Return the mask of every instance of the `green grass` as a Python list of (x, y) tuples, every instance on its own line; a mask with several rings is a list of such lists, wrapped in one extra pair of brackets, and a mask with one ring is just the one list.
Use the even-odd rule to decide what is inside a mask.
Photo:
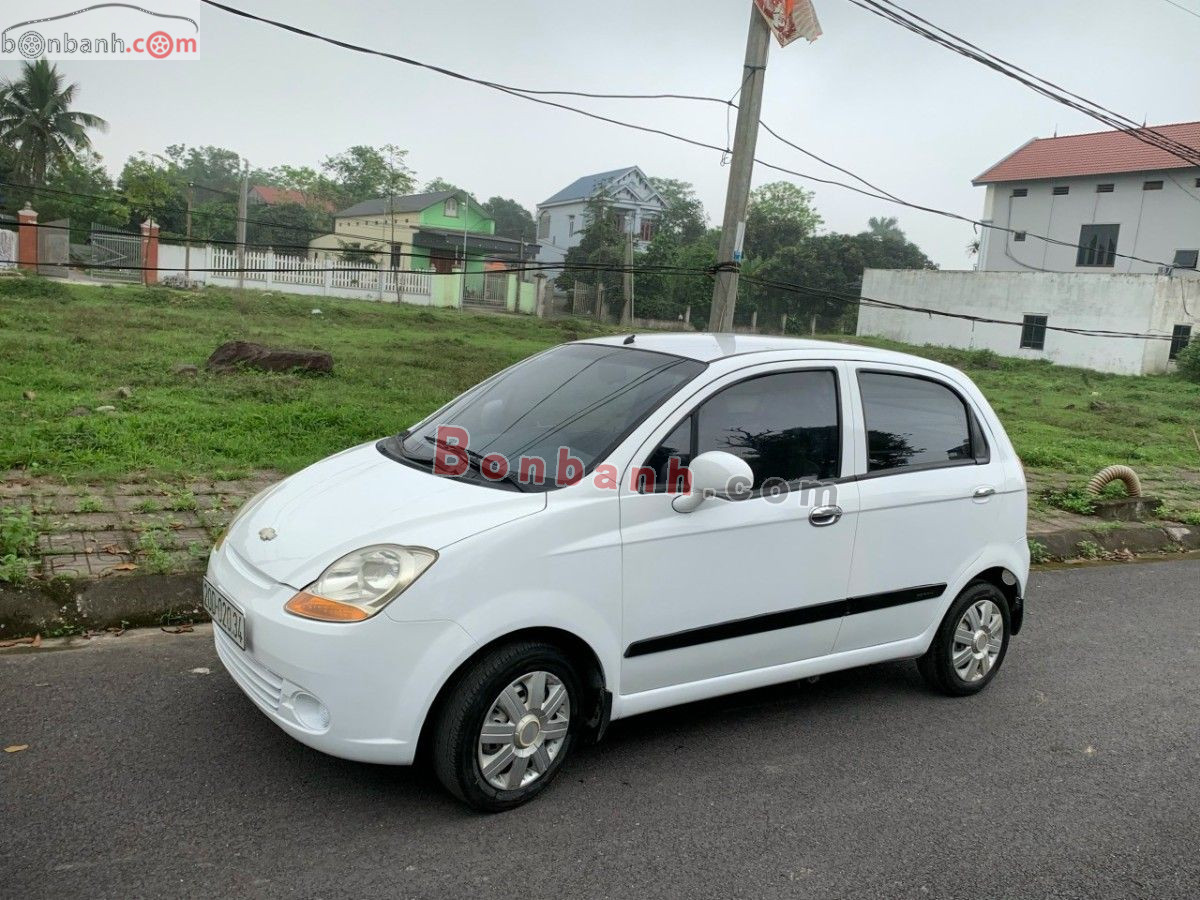
[[(16, 468), (74, 479), (207, 477), (220, 480), (248, 476), (255, 468), (292, 472), (322, 457), (371, 438), (398, 432), (494, 371), (554, 344), (606, 331), (579, 320), (544, 321), (525, 317), (465, 315), (457, 312), (320, 297), (321, 317), (310, 314), (316, 299), (248, 290), (241, 304), (232, 291), (179, 292), (156, 288), (65, 285), (38, 279), (3, 278), (0, 289), (0, 471)], [(220, 343), (232, 339), (331, 351), (336, 364), (332, 377), (246, 372), (214, 376), (202, 370), (205, 360)], [(116, 406), (116, 413), (72, 416), (75, 407)], [(202, 367), (198, 377), (177, 376), (171, 369), (180, 362)], [(188, 508), (188, 497), (166, 498), (167, 508)], [(127, 400), (116, 394), (123, 384), (134, 388)]]
[[(1, 278), (0, 291), (0, 471), (14, 467), (70, 479), (231, 479), (265, 468), (287, 473), (353, 444), (400, 430), (491, 373), (550, 345), (609, 331), (582, 320), (545, 321), (528, 317), (465, 315), (459, 312), (320, 297), (321, 317), (310, 314), (316, 299), (250, 290), (240, 302), (233, 291), (214, 289), (193, 293), (156, 288), (66, 285), (37, 279)], [(1088, 476), (1110, 463), (1130, 464), (1180, 513), (1200, 508), (1200, 455), (1189, 429), (1200, 428), (1200, 386), (1173, 376), (1117, 376), (998, 356), (989, 352), (913, 347), (864, 338), (859, 342), (905, 350), (963, 368), (992, 401), (1032, 478), (1036, 505), (1083, 509), (1090, 502), (1079, 493)], [(203, 371), (204, 360), (219, 344), (234, 338), (280, 346), (329, 350), (336, 361), (332, 377), (244, 372), (216, 376)], [(164, 487), (163, 509), (193, 509), (195, 497)], [(114, 405), (117, 412), (72, 416), (72, 409)], [(171, 374), (179, 363), (201, 366), (198, 377)], [(121, 385), (133, 387), (132, 398), (117, 396)]]

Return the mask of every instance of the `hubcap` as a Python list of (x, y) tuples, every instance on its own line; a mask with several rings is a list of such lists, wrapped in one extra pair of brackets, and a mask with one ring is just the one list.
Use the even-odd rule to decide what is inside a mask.
[(503, 790), (514, 790), (528, 785), (544, 775), (559, 752), (568, 733), (571, 713), (570, 698), (562, 681), (550, 672), (536, 671), (522, 676), (507, 686), (496, 699), (484, 720), (479, 738), (478, 759), (481, 772), (490, 785)]
[(1004, 631), (1003, 616), (994, 602), (985, 598), (968, 607), (956, 626), (951, 652), (953, 665), (960, 678), (967, 683), (976, 682), (986, 677), (996, 663), (1003, 645)]

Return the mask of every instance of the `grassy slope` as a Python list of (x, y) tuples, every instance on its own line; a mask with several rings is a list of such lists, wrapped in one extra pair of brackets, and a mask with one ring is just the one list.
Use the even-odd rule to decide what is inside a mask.
[[(259, 467), (290, 471), (356, 442), (398, 430), (497, 369), (551, 344), (597, 332), (587, 322), (546, 322), (523, 317), (465, 316), (458, 312), (248, 291), (242, 306), (230, 291), (212, 290), (197, 294), (127, 287), (99, 288), (3, 280), (0, 290), (0, 470), (20, 466), (71, 478), (114, 477), (142, 471), (159, 476), (234, 476)], [(1178, 499), (1200, 506), (1199, 452), (1189, 430), (1200, 427), (1200, 386), (1172, 377), (1123, 377), (999, 357), (989, 353), (923, 347), (915, 352), (964, 368), (992, 401), (1031, 473), (1040, 480), (1075, 481), (1109, 463), (1129, 463), (1154, 478), (1182, 485)], [(236, 338), (283, 346), (322, 348), (335, 354), (335, 377), (319, 378), (253, 373), (186, 379), (170, 374), (175, 363), (200, 364), (220, 342)], [(117, 405), (115, 415), (67, 416), (74, 406)], [(118, 399), (114, 391), (124, 384), (134, 389), (132, 399)], [(26, 389), (37, 392), (33, 402), (21, 398)]]
[[(459, 312), (248, 291), (242, 307), (231, 291), (212, 290), (199, 294), (132, 287), (89, 287), (3, 279), (0, 290), (0, 472), (17, 466), (70, 478), (117, 477), (140, 471), (159, 476), (237, 477), (259, 467), (291, 472), (321, 457), (370, 438), (396, 432), (491, 373), (545, 347), (596, 332), (578, 321), (551, 322), (506, 316), (465, 316)], [(233, 339), (332, 351), (336, 374), (328, 378), (246, 372), (227, 376), (203, 373), (204, 360), (221, 343)], [(199, 364), (203, 372), (194, 379), (171, 374), (175, 363)], [(67, 415), (74, 407), (117, 406), (116, 414)], [(121, 385), (132, 388), (132, 398), (122, 399), (115, 393)], [(28, 389), (36, 393), (34, 401), (22, 399)]]

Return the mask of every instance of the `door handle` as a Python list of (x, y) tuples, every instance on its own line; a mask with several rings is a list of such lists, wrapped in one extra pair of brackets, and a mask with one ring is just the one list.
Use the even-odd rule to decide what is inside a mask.
[(811, 510), (809, 517), (810, 524), (816, 527), (823, 527), (832, 525), (839, 521), (843, 514), (843, 511), (840, 506), (833, 505), (816, 507)]
[(996, 488), (989, 486), (980, 486), (973, 493), (973, 498), (979, 500), (986, 499), (996, 494)]

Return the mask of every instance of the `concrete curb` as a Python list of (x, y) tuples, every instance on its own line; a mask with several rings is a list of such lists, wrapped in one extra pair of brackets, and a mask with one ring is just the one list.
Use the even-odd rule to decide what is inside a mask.
[(16, 588), (0, 584), (0, 641), (37, 634), (52, 636), (103, 630), (110, 627), (133, 627), (207, 621), (201, 602), (201, 575), (194, 574), (134, 575), (99, 580), (79, 579), (57, 579)]
[[(209, 621), (201, 605), (201, 577), (200, 573), (162, 575), (134, 574), (102, 579), (55, 579), (18, 588), (0, 584), (0, 641), (39, 634), (48, 637), (97, 631), (112, 627), (150, 626)], [(1105, 554), (1124, 552), (1136, 555), (1200, 550), (1200, 528), (1181, 525), (1153, 525), (1129, 523), (1117, 528), (1077, 529), (1030, 533), (1029, 540), (1041, 545), (1046, 556), (1056, 560), (1101, 557)]]
[(1128, 552), (1134, 554), (1189, 551), (1200, 549), (1200, 528), (1177, 524), (1157, 525), (1129, 523), (1117, 528), (1071, 529), (1029, 534), (1029, 540), (1042, 545), (1049, 557), (1058, 560), (1085, 558), (1095, 555), (1097, 548), (1106, 553)]

